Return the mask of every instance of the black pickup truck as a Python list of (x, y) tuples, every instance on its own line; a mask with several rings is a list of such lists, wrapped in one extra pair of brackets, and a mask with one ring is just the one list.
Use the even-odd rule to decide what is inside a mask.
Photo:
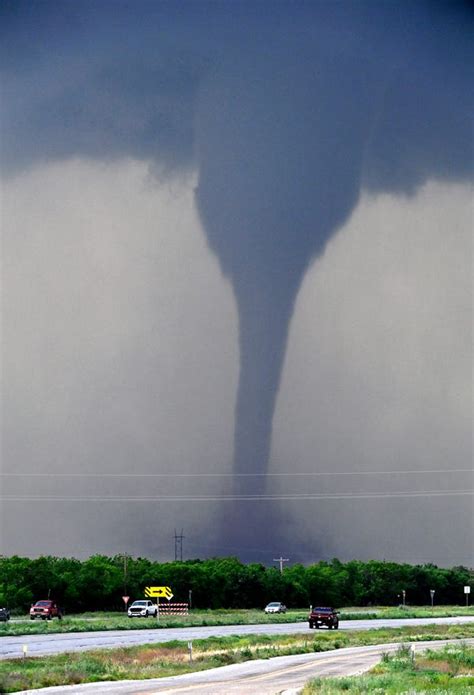
[(323, 625), (327, 626), (328, 629), (338, 629), (339, 625), (339, 613), (334, 609), (330, 607), (314, 607), (308, 617), (309, 629), (318, 628)]

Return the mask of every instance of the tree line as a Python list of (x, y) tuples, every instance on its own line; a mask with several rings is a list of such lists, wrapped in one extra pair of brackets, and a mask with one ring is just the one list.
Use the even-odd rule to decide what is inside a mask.
[(122, 596), (127, 595), (132, 600), (143, 598), (145, 586), (170, 586), (176, 602), (191, 602), (191, 608), (262, 608), (271, 600), (283, 601), (288, 607), (303, 607), (312, 605), (350, 606), (395, 605), (401, 603), (404, 590), (407, 604), (426, 605), (430, 603), (430, 590), (435, 589), (435, 604), (463, 604), (465, 599), (462, 588), (472, 583), (470, 570), (464, 567), (445, 569), (431, 564), (413, 565), (373, 560), (365, 562), (354, 560), (344, 563), (336, 559), (329, 562), (323, 561), (307, 566), (296, 564), (283, 570), (258, 564), (244, 564), (234, 557), (161, 563), (146, 559), (119, 555), (112, 557), (96, 555), (84, 560), (44, 556), (34, 559), (16, 556), (0, 558), (0, 606), (8, 606), (11, 610), (24, 611), (36, 600), (52, 597), (69, 612), (123, 609)]

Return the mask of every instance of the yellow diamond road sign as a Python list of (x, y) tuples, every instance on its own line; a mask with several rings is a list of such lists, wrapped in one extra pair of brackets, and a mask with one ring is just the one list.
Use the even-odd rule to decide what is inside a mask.
[(174, 597), (170, 587), (162, 586), (150, 586), (145, 588), (145, 596), (149, 598), (165, 598), (169, 600)]

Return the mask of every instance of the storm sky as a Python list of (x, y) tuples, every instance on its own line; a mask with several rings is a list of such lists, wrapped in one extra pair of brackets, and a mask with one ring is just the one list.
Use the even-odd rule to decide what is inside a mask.
[(306, 562), (335, 556), (473, 565), (472, 437), (472, 14), (467, 3), (237, 2), (6, 2), (1, 7), (2, 319), (1, 553), (83, 555), (124, 552), (169, 560), (174, 550), (173, 530), (184, 531), (184, 556), (232, 555), (268, 563), (279, 555)]

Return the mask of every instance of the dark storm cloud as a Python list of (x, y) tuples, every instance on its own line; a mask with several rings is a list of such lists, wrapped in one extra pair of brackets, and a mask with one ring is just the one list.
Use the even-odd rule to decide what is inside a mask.
[[(47, 3), (4, 3), (3, 8), (3, 71), (2, 159), (6, 176), (41, 162), (79, 156), (103, 159), (131, 157), (148, 161), (157, 172), (197, 167), (199, 177), (196, 198), (209, 242), (233, 285), (238, 306), (241, 365), (236, 414), (234, 468), (236, 474), (267, 471), (274, 409), (293, 307), (305, 270), (353, 211), (363, 185), (372, 191), (411, 193), (429, 178), (461, 180), (472, 175), (470, 80), (472, 16), (467, 5), (434, 3), (282, 3)], [(239, 528), (256, 523), (237, 508), (235, 522)], [(235, 490), (246, 492), (248, 487), (239, 483)]]
[[(1, 6), (2, 118), (2, 164), (4, 171), (25, 167), (34, 162), (79, 154), (96, 157), (133, 156), (179, 166), (193, 158), (195, 137), (194, 120), (197, 91), (210, 73), (224, 69), (230, 97), (251, 105), (259, 75), (284, 89), (296, 77), (314, 111), (325, 97), (324, 82), (335, 93), (346, 94), (346, 101), (372, 99), (363, 145), (370, 148), (369, 185), (405, 188), (429, 175), (453, 177), (465, 175), (471, 164), (470, 152), (464, 145), (469, 126), (470, 30), (472, 19), (468, 4), (407, 3), (396, 9), (389, 3), (290, 3), (82, 2), (7, 2)], [(307, 109), (299, 118), (307, 121), (299, 143), (326, 139), (327, 133), (317, 133), (320, 120), (311, 125)], [(253, 64), (256, 72), (247, 92), (238, 81)], [(260, 122), (271, 114), (270, 104), (256, 115)], [(361, 135), (355, 127), (353, 140)]]
[(184, 38), (177, 47), (162, 23), (160, 8), (147, 7), (152, 13), (152, 30), (123, 5), (116, 5), (117, 15), (110, 16), (106, 5), (93, 4), (44, 3), (26, 6), (4, 29), (2, 64), (6, 66), (2, 81), (4, 105), (2, 120), (2, 161), (5, 170), (14, 172), (33, 163), (65, 158), (77, 155), (102, 159), (133, 157), (157, 162), (161, 168), (178, 168), (189, 161), (192, 154), (192, 115), (199, 75), (202, 71), (199, 52), (188, 55)]

